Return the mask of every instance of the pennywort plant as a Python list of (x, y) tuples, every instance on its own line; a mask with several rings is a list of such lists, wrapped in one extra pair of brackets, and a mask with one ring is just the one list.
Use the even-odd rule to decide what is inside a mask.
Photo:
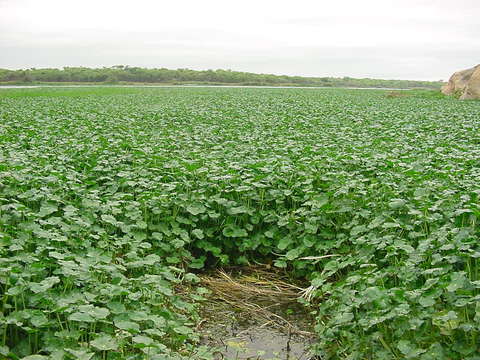
[[(196, 303), (205, 291), (198, 284), (198, 273), (206, 268), (262, 262), (310, 281), (309, 299), (317, 314), (315, 352), (327, 359), (477, 359), (480, 327), (479, 287), (480, 147), (479, 132), (480, 103), (417, 95), (390, 99), (379, 90), (301, 89), (164, 89), (64, 91), (58, 89), (28, 90), (1, 90), (0, 97), (0, 355), (9, 359), (209, 359), (211, 351), (198, 345)], [(192, 282), (192, 294), (179, 296), (176, 285)]]

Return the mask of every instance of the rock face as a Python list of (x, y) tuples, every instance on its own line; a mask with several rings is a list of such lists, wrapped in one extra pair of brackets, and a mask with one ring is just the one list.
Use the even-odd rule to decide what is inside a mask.
[(448, 83), (442, 87), (442, 93), (448, 95), (459, 94), (461, 99), (480, 99), (480, 64), (472, 68), (456, 72), (451, 76)]

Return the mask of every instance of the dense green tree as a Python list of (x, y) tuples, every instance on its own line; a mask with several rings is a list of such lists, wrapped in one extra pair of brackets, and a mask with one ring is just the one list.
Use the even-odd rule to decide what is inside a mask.
[(0, 69), (0, 82), (7, 83), (49, 83), (53, 82), (60, 83), (72, 82), (77, 83), (173, 83), (196, 83), (219, 84), (250, 85), (275, 85), (341, 87), (377, 87), (400, 88), (433, 88), (437, 89), (442, 85), (441, 81), (432, 82), (408, 80), (357, 79), (349, 77), (338, 78), (330, 77), (308, 77), (250, 73), (219, 69), (215, 70), (193, 70), (185, 68), (174, 70), (159, 68), (150, 69), (125, 65), (116, 65), (111, 67), (96, 68), (76, 67), (65, 67), (61, 69), (51, 68), (15, 70)]

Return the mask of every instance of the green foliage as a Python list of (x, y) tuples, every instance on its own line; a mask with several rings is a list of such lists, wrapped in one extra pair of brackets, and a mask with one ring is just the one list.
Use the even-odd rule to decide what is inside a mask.
[(418, 98), (431, 99), (433, 100), (438, 99), (445, 99), (447, 96), (442, 93), (442, 92), (438, 90), (415, 89), (407, 92), (408, 97), (409, 96), (413, 96)]
[(209, 358), (193, 329), (197, 317), (194, 303), (175, 294), (175, 285), (185, 281), (198, 282), (192, 271), (210, 266), (268, 260), (298, 276), (310, 280), (319, 338), (314, 350), (327, 358), (372, 359), (475, 359), (479, 338), (480, 316), (479, 241), (479, 103), (415, 96), (390, 99), (383, 92), (327, 89), (177, 89), (126, 90), (107, 93), (99, 89), (67, 97), (58, 89), (28, 90), (0, 92), (0, 355), (14, 359), (192, 359)]
[(157, 83), (180, 84), (209, 84), (258, 85), (316, 86), (329, 87), (369, 87), (404, 88), (422, 88), (439, 89), (443, 83), (439, 81), (391, 80), (371, 79), (367, 78), (361, 79), (346, 77), (341, 78), (325, 77), (307, 77), (251, 73), (227, 70), (199, 70), (181, 69), (174, 70), (163, 68), (151, 69), (118, 65), (113, 67), (105, 68), (65, 67), (61, 69), (52, 68), (15, 70), (0, 69), (0, 82), (24, 84), (37, 83), (102, 83), (106, 84), (129, 83)]

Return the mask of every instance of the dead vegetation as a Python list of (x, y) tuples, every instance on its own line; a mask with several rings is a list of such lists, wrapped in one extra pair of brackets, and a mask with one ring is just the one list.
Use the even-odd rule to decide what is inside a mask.
[[(308, 315), (305, 307), (297, 302), (304, 295), (305, 289), (288, 281), (284, 275), (261, 266), (242, 268), (242, 269), (229, 273), (224, 270), (219, 270), (212, 274), (200, 276), (202, 285), (212, 292), (203, 308), (218, 308), (218, 303), (223, 303), (236, 312), (236, 316), (245, 319), (255, 319), (256, 327), (261, 320), (260, 326), (279, 329), (285, 333), (306, 336), (313, 336), (313, 333), (304, 328), (311, 328), (312, 322)], [(298, 321), (301, 317), (302, 321)]]
[(406, 97), (410, 95), (405, 91), (388, 91), (385, 96), (388, 98), (397, 98)]

